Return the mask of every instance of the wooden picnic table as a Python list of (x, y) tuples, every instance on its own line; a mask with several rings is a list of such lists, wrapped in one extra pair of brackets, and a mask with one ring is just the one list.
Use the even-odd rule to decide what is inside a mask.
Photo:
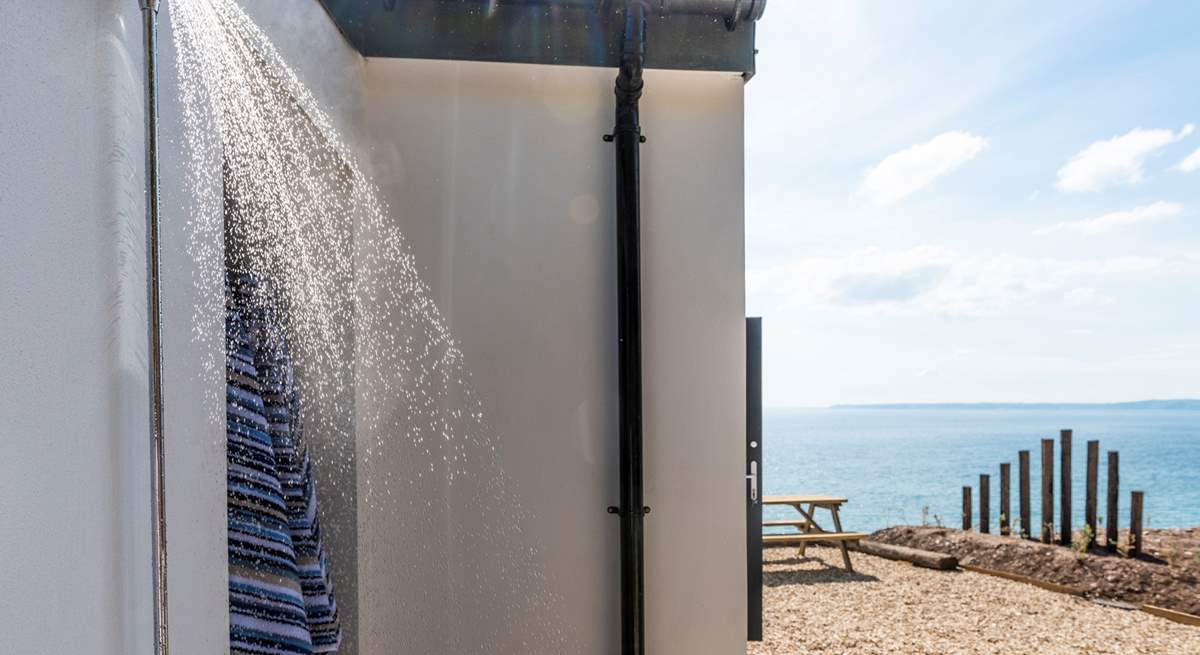
[[(799, 544), (799, 556), (804, 556), (807, 543), (815, 541), (826, 541), (837, 542), (841, 551), (846, 570), (853, 571), (847, 547), (848, 542), (861, 540), (866, 537), (866, 533), (858, 532), (845, 532), (841, 526), (839, 512), (840, 506), (848, 502), (846, 498), (822, 495), (790, 495), (786, 496), (767, 496), (763, 498), (763, 505), (777, 505), (790, 506), (798, 512), (802, 518), (793, 520), (773, 520), (763, 521), (763, 527), (796, 527), (800, 533), (784, 534), (763, 534), (763, 544)], [(830, 512), (834, 530), (826, 531), (817, 523), (815, 515), (818, 508)]]

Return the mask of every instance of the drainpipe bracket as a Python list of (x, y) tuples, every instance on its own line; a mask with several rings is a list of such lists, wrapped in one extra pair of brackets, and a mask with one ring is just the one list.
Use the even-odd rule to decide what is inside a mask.
[[(615, 506), (608, 506), (606, 510), (608, 514), (618, 515), (622, 515), (623, 513), (619, 507)], [(636, 515), (640, 516), (644, 516), (650, 514), (651, 510), (651, 506), (643, 506), (640, 512)]]
[[(607, 143), (613, 142), (615, 139), (615, 134), (602, 134), (602, 140)], [(638, 142), (643, 144), (647, 142), (647, 137), (638, 133)]]

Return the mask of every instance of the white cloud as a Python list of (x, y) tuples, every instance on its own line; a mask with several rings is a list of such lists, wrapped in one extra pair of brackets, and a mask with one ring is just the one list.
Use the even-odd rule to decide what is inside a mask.
[(1200, 170), (1200, 149), (1197, 149), (1175, 167), (1177, 170), (1188, 173)]
[(917, 144), (889, 156), (867, 171), (859, 191), (881, 205), (893, 203), (926, 187), (940, 177), (953, 171), (972, 159), (989, 146), (987, 139), (962, 131), (942, 133), (928, 142)]
[(1108, 140), (1095, 142), (1077, 154), (1058, 171), (1057, 188), (1062, 191), (1071, 192), (1097, 191), (1116, 183), (1136, 184), (1142, 180), (1144, 160), (1160, 149), (1191, 134), (1194, 129), (1193, 124), (1188, 124), (1177, 133), (1167, 129), (1135, 129), (1125, 134)]
[(1068, 304), (1075, 307), (1100, 306), (1111, 305), (1117, 301), (1110, 296), (1104, 294), (1093, 288), (1087, 287), (1079, 287), (1071, 290), (1065, 294), (1065, 298)]
[(1079, 290), (1091, 288), (1079, 283), (1099, 277), (1152, 273), (1164, 268), (1164, 260), (1140, 257), (1117, 257), (1093, 260), (1065, 260), (1008, 255), (970, 256), (940, 246), (924, 245), (902, 251), (887, 251), (869, 247), (838, 256), (808, 258), (769, 269), (748, 272), (749, 292), (758, 297), (773, 296), (780, 302), (804, 306), (867, 311), (894, 310), (970, 316), (988, 315), (1013, 305), (1031, 302), (1051, 294), (1065, 294), (1078, 301), (1102, 301), (1102, 294)]
[(1130, 210), (1110, 212), (1097, 217), (1076, 221), (1063, 222), (1035, 230), (1034, 234), (1043, 235), (1064, 232), (1070, 232), (1091, 235), (1105, 233), (1119, 228), (1141, 223), (1156, 222), (1177, 216), (1183, 212), (1183, 205), (1171, 202), (1159, 201), (1148, 205), (1139, 206)]

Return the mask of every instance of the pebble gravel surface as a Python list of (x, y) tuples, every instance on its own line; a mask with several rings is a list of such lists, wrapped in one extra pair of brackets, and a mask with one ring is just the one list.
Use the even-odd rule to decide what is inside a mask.
[(1171, 622), (1143, 612), (1104, 607), (1090, 601), (983, 574), (934, 571), (853, 552), (854, 573), (841, 570), (841, 556), (837, 549), (809, 546), (806, 558), (798, 558), (796, 548), (773, 548), (764, 550), (764, 641), (749, 643), (747, 655), (802, 655), (807, 653), (954, 655), (964, 654), (1097, 655), (1200, 655), (1200, 628)]

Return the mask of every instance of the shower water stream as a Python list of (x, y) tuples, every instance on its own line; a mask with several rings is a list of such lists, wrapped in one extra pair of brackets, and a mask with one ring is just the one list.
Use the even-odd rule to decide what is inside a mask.
[[(258, 27), (233, 0), (175, 0), (169, 5), (176, 50), (192, 206), (189, 218), (197, 286), (220, 296), (222, 263), (263, 280), (262, 300), (275, 306), (295, 352), (306, 433), (331, 445), (313, 456), (323, 504), (356, 508), (356, 521), (322, 516), (328, 532), (355, 539), (358, 563), (333, 552), (336, 594), (339, 570), (384, 572), (400, 594), (386, 599), (358, 593), (357, 605), (388, 602), (413, 623), (443, 624), (443, 653), (495, 652), (489, 645), (526, 643), (522, 652), (572, 652), (578, 650), (555, 619), (557, 601), (542, 574), (538, 550), (521, 528), (532, 520), (499, 460), (500, 439), (489, 431), (480, 399), (473, 393), (464, 356), (419, 274), (416, 257), (373, 185), (312, 95)], [(379, 541), (371, 526), (360, 524), (367, 518), (396, 522), (410, 536), (403, 546), (418, 552), (396, 560), (374, 550), (402, 546)], [(497, 614), (486, 621), (494, 635), (461, 644), (454, 623), (478, 621), (466, 608), (482, 604)], [(223, 308), (223, 298), (212, 297), (197, 310), (197, 327)], [(482, 545), (485, 562), (457, 555), (460, 543)], [(449, 609), (449, 619), (424, 606), (431, 595)], [(207, 373), (220, 377), (224, 362), (211, 361)], [(343, 608), (355, 604), (339, 596)]]

